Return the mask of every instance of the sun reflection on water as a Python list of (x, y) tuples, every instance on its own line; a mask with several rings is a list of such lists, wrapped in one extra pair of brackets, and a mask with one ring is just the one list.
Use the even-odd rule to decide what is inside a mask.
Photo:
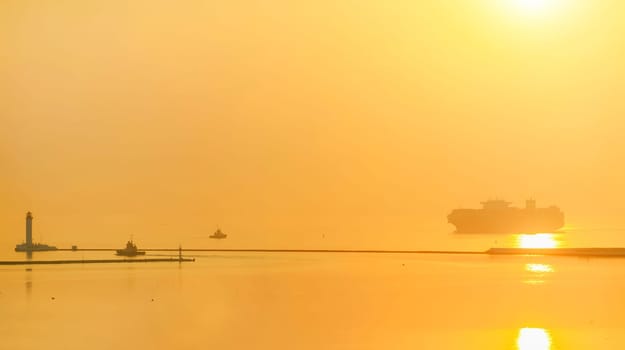
[(553, 233), (538, 233), (536, 234), (521, 234), (517, 236), (517, 246), (520, 248), (557, 248), (560, 244)]
[(554, 272), (553, 266), (549, 264), (533, 263), (526, 263), (525, 266), (525, 270), (531, 273), (531, 276), (529, 276), (529, 279), (524, 280), (523, 283), (533, 285), (537, 285), (545, 283), (545, 274)]
[(554, 270), (552, 266), (548, 264), (529, 263), (525, 265), (525, 267), (526, 271), (538, 273), (546, 273), (553, 272)]
[(517, 346), (518, 350), (547, 350), (551, 349), (552, 340), (550, 335), (548, 331), (542, 328), (521, 328), (518, 335), (517, 340)]

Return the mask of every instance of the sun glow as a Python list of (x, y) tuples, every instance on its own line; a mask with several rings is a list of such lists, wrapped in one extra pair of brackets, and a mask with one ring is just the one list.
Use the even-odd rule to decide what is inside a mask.
[(530, 16), (534, 17), (543, 16), (553, 12), (558, 7), (560, 0), (508, 0), (510, 9), (514, 12), (519, 15), (526, 16)]
[(516, 7), (520, 10), (528, 12), (535, 12), (544, 11), (552, 1), (548, 0), (513, 0)]
[(554, 235), (549, 233), (540, 233), (538, 234), (522, 234), (518, 236), (517, 246), (521, 248), (556, 248), (559, 244)]
[(517, 340), (517, 348), (520, 350), (547, 350), (551, 349), (551, 343), (552, 343), (550, 334), (546, 330), (542, 328), (521, 328), (518, 335)]

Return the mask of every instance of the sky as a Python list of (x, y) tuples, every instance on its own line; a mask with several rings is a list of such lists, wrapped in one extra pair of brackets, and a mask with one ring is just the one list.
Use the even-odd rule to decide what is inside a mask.
[(30, 209), (35, 215), (35, 239), (63, 245), (119, 246), (130, 236), (149, 245), (208, 245), (203, 238), (219, 227), (230, 235), (225, 245), (250, 247), (419, 248), (454, 230), (445, 216), (456, 207), (476, 207), (487, 198), (504, 198), (520, 206), (526, 198), (535, 197), (539, 206), (558, 205), (566, 214), (567, 226), (624, 228), (625, 128), (625, 3), (614, 0), (329, 1), (245, 0), (221, 1), (110, 1), (4, 0), (0, 6), (0, 244), (11, 245), (23, 240), (24, 214)]

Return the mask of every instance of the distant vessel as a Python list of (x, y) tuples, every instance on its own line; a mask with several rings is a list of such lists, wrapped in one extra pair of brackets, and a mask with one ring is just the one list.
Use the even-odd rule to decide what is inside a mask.
[(145, 255), (145, 251), (139, 251), (137, 247), (131, 239), (127, 243), (125, 248), (116, 250), (116, 255), (125, 256), (130, 256)]
[(33, 243), (29, 244), (27, 243), (23, 243), (21, 244), (17, 244), (15, 248), (16, 253), (17, 252), (23, 252), (44, 251), (54, 251), (58, 249), (57, 247), (44, 244), (40, 243)]
[(213, 234), (209, 236), (209, 238), (218, 239), (223, 239), (227, 237), (227, 234), (225, 234), (219, 229), (217, 229)]
[(564, 224), (564, 214), (558, 207), (552, 206), (545, 208), (537, 208), (535, 200), (531, 199), (526, 201), (525, 208), (510, 207), (511, 203), (503, 200), (489, 200), (481, 203), (483, 207), (480, 209), (455, 209), (448, 216), (448, 222), (456, 226), (456, 233), (527, 233), (552, 232), (561, 228)]
[(32, 236), (32, 225), (33, 217), (31, 212), (27, 212), (26, 221), (26, 231), (25, 242), (20, 244), (16, 244), (15, 251), (18, 252), (22, 252), (45, 251), (53, 251), (58, 249), (54, 246), (52, 246), (40, 243), (33, 243)]

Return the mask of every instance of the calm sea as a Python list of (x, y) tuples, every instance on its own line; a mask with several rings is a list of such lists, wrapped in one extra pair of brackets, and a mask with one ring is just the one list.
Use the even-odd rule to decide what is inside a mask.
[[(524, 256), (302, 253), (195, 253), (196, 263), (184, 263), (0, 266), (0, 349), (410, 349), (623, 349), (625, 342), (625, 259)], [(550, 236), (464, 237), (452, 244), (487, 248), (494, 245), (569, 245), (560, 235)], [(35, 254), (34, 259), (110, 258), (110, 252), (48, 252)], [(6, 247), (0, 253), (2, 260), (19, 260), (25, 257)]]

